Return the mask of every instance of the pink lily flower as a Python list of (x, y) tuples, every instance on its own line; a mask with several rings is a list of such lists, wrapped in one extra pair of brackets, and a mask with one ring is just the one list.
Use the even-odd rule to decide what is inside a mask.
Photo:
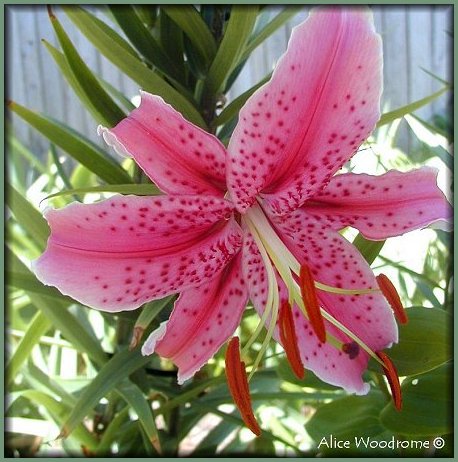
[[(391, 382), (396, 403), (400, 407), (399, 383), (393, 366), (382, 351), (399, 339), (394, 315), (386, 299), (397, 300), (384, 280), (377, 281), (372, 271), (355, 247), (338, 233), (347, 225), (356, 228), (367, 238), (376, 240), (400, 235), (450, 217), (449, 206), (436, 184), (436, 171), (425, 167), (405, 173), (390, 171), (380, 176), (347, 173), (335, 175), (373, 130), (380, 115), (379, 109), (382, 86), (382, 47), (368, 9), (317, 8), (293, 33), (287, 51), (278, 63), (270, 81), (253, 94), (240, 112), (239, 122), (226, 149), (217, 138), (193, 125), (157, 96), (142, 92), (141, 105), (113, 129), (99, 128), (106, 142), (122, 155), (130, 155), (165, 195), (154, 197), (117, 196), (91, 205), (74, 203), (60, 209), (44, 212), (52, 231), (46, 252), (33, 265), (38, 279), (88, 306), (110, 312), (136, 309), (145, 302), (180, 292), (171, 317), (149, 336), (142, 349), (144, 355), (155, 352), (177, 364), (179, 384), (190, 378), (232, 337), (250, 298), (262, 321), (242, 351), (242, 357), (265, 325), (268, 335), (252, 368), (253, 374), (272, 336), (283, 345), (294, 370), (300, 376), (305, 366), (323, 380), (357, 394), (367, 394), (370, 386), (361, 379), (370, 355), (381, 363)], [(252, 419), (238, 342), (230, 344), (227, 355), (229, 386), (246, 422), (256, 434), (260, 431)]]

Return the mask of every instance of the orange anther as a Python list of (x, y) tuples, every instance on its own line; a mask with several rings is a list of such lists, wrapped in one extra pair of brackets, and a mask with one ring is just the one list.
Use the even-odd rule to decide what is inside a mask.
[(326, 334), (324, 322), (321, 312), (313, 277), (310, 270), (307, 265), (302, 265), (300, 271), (300, 284), (301, 294), (309, 319), (311, 325), (316, 335), (322, 344), (326, 342)]
[(376, 277), (378, 285), (382, 292), (392, 309), (398, 321), (402, 324), (406, 324), (408, 321), (407, 313), (403, 306), (395, 287), (386, 275), (381, 274)]
[(252, 408), (248, 382), (245, 370), (245, 364), (240, 357), (239, 337), (233, 337), (229, 342), (226, 352), (225, 361), (226, 369), (225, 369), (229, 390), (245, 424), (256, 436), (260, 436), (261, 429), (254, 415)]
[(384, 362), (383, 370), (387, 378), (390, 387), (395, 408), (399, 411), (402, 409), (402, 396), (400, 383), (398, 374), (394, 365), (390, 358), (386, 354), (382, 352), (376, 352), (377, 356)]
[(291, 367), (294, 373), (299, 379), (303, 379), (305, 371), (300, 356), (294, 324), (291, 308), (288, 301), (284, 301), (280, 309), (279, 316), (279, 325), (280, 339)]

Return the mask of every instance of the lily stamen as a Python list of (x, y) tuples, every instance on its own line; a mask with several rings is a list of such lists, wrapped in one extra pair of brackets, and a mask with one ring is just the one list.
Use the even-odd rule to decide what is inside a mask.
[(320, 306), (314, 283), (313, 277), (311, 272), (307, 265), (302, 265), (300, 272), (300, 286), (302, 299), (303, 299), (305, 308), (307, 312), (310, 323), (317, 337), (321, 343), (325, 343), (326, 339), (326, 332), (323, 317), (320, 310)]
[(391, 390), (393, 400), (395, 408), (399, 411), (402, 409), (402, 395), (401, 388), (397, 371), (393, 363), (389, 357), (385, 353), (381, 352), (377, 352), (377, 356), (383, 361), (383, 369)]
[(375, 277), (378, 284), (384, 296), (391, 307), (394, 313), (396, 318), (400, 324), (406, 324), (408, 321), (408, 317), (405, 309), (402, 304), (400, 297), (394, 285), (385, 274), (381, 274)]
[(304, 378), (305, 369), (301, 360), (300, 355), (291, 308), (288, 302), (284, 301), (280, 309), (279, 323), (280, 338), (288, 360), (293, 371), (297, 378), (302, 379)]
[(238, 337), (233, 337), (229, 342), (226, 352), (225, 361), (226, 368), (225, 369), (229, 390), (245, 424), (256, 436), (260, 436), (261, 429), (253, 413), (248, 382), (245, 370), (245, 363), (241, 361), (239, 341)]

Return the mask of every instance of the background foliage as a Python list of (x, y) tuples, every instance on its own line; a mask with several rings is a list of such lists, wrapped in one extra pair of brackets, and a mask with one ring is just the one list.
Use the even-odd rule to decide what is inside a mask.
[[(178, 454), (203, 455), (249, 453), (272, 455), (337, 455), (317, 444), (331, 433), (338, 438), (364, 437), (431, 440), (442, 435), (447, 441), (440, 455), (452, 454), (451, 397), (451, 266), (449, 233), (429, 229), (383, 243), (367, 241), (350, 229), (344, 230), (376, 271), (387, 273), (395, 282), (407, 307), (410, 323), (400, 329), (400, 343), (389, 351), (403, 378), (404, 410), (398, 414), (391, 404), (386, 384), (377, 367), (370, 367), (366, 377), (373, 387), (366, 397), (353, 397), (317, 379), (310, 371), (302, 382), (292, 375), (280, 347), (272, 343), (266, 360), (252, 382), (252, 399), (264, 430), (261, 437), (253, 440), (233, 406), (225, 381), (221, 353), (190, 382), (178, 387), (174, 365), (155, 356), (143, 358), (138, 348), (128, 349), (134, 327), (145, 329), (145, 335), (169, 315), (175, 297), (148, 303), (139, 310), (115, 315), (90, 310), (37, 281), (29, 265), (44, 250), (49, 230), (39, 210), (46, 205), (61, 207), (72, 201), (94, 202), (113, 193), (147, 195), (159, 192), (129, 159), (121, 161), (50, 114), (40, 114), (12, 101), (8, 108), (49, 140), (48, 158), (39, 159), (8, 130), (8, 160), (6, 237), (7, 243), (7, 294), (9, 302), (7, 333), (7, 444), (11, 455), (174, 455)], [(193, 122), (227, 142), (236, 123), (238, 110), (261, 82), (228, 103), (224, 99), (253, 50), (297, 12), (286, 7), (269, 21), (262, 7), (190, 6), (140, 7), (118, 6), (107, 8), (105, 22), (83, 7), (65, 7), (49, 17), (61, 47), (44, 43), (61, 74), (93, 116), (95, 124), (114, 125), (135, 106), (125, 95), (90, 70), (58, 20), (64, 13), (95, 48), (145, 90), (160, 95)], [(426, 122), (411, 113), (450, 89), (445, 81), (442, 89), (430, 96), (382, 115), (377, 130), (345, 169), (379, 174), (391, 168), (406, 170), (427, 163), (447, 172), (452, 167), (450, 122), (446, 116)], [(409, 154), (398, 149), (396, 138), (401, 118), (407, 122), (418, 142)], [(253, 308), (247, 308), (239, 333), (244, 340), (257, 324)], [(387, 455), (410, 456), (412, 452), (388, 450)], [(261, 344), (255, 342), (251, 350), (252, 360)], [(114, 21), (123, 32), (122, 36), (111, 27)], [(358, 456), (371, 450), (358, 449)]]

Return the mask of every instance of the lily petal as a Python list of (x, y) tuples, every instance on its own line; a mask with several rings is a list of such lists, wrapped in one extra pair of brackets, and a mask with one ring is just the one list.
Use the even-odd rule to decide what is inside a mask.
[(380, 37), (375, 33), (372, 16), (367, 9), (317, 8), (304, 23), (294, 29), (286, 54), (280, 59), (270, 81), (254, 93), (241, 111), (239, 121), (229, 144), (228, 187), (239, 211), (244, 212), (253, 202), (259, 193), (274, 213), (283, 214), (297, 208), (308, 198), (314, 195), (351, 156), (373, 129), (379, 117), (379, 106), (382, 84), (382, 54)]
[(171, 194), (200, 194), (222, 196), (226, 190), (225, 183), (225, 148), (216, 137), (206, 132), (184, 119), (182, 115), (159, 97), (145, 92), (141, 92), (142, 99), (139, 108), (135, 109), (113, 129), (99, 128), (99, 134), (102, 134), (108, 145), (112, 146), (119, 154), (132, 156), (136, 162), (155, 183), (165, 192)]
[[(362, 374), (366, 370), (369, 356), (361, 350), (354, 360), (328, 343), (324, 344), (318, 340), (309, 321), (305, 317), (295, 303), (292, 308), (296, 334), (301, 360), (305, 368), (311, 370), (321, 379), (326, 382), (343, 388), (351, 393), (366, 394), (369, 390), (369, 385), (362, 380)], [(267, 298), (267, 283), (266, 272), (260, 255), (255, 243), (250, 235), (245, 234), (243, 250), (245, 279), (246, 279), (250, 297), (256, 310), (261, 317), (264, 312)], [(325, 321), (326, 330), (344, 343), (350, 340), (347, 336), (338, 330), (327, 321)], [(277, 280), (281, 303), (288, 301), (288, 293), (285, 285), (277, 273)], [(273, 336), (277, 342), (281, 344), (278, 326), (275, 328)], [(271, 320), (269, 316), (266, 325)]]
[(142, 349), (144, 355), (156, 353), (163, 357), (170, 358), (178, 367), (178, 380), (180, 384), (194, 375), (220, 348), (234, 332), (241, 321), (241, 317), (247, 301), (247, 290), (241, 272), (241, 254), (233, 259), (219, 275), (210, 282), (189, 290), (183, 291), (176, 303), (171, 316), (168, 322), (150, 335)]
[(436, 184), (437, 170), (429, 167), (424, 167), (404, 173), (392, 170), (380, 176), (349, 173), (335, 176), (324, 190), (305, 203), (303, 207), (306, 212), (315, 216), (332, 228), (337, 230), (347, 226), (355, 227), (367, 238), (377, 240), (400, 235), (413, 230), (425, 227), (439, 220), (450, 220), (452, 216), (452, 210), (445, 197)]
[(199, 285), (213, 278), (231, 259), (238, 251), (241, 245), (241, 230), (232, 216), (232, 204), (220, 198), (187, 196), (174, 197), (170, 196), (153, 197), (115, 196), (107, 200), (94, 204), (73, 203), (59, 210), (48, 209), (45, 214), (51, 228), (51, 234), (46, 252), (34, 263), (34, 270), (39, 280), (45, 284), (55, 286), (63, 293), (91, 307), (106, 311), (132, 310), (147, 301)]

